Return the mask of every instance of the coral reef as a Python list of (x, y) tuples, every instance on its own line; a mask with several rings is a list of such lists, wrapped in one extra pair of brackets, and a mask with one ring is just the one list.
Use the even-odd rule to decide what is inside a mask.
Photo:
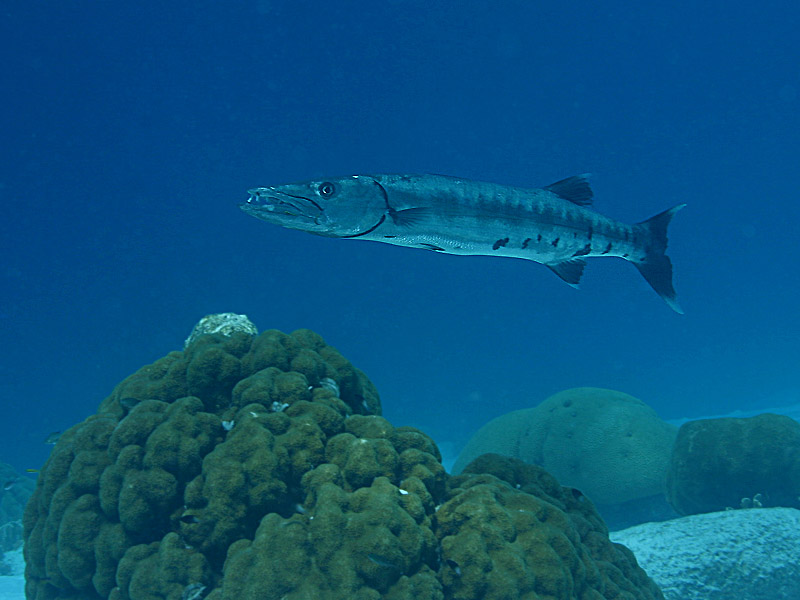
[(12, 550), (18, 548), (22, 541), (22, 519), (24, 508), (35, 487), (34, 481), (24, 476), (17, 474), (11, 466), (0, 462), (0, 558), (4, 551)]
[[(437, 513), (443, 554), (451, 565), (470, 565), (442, 580), (449, 585), (447, 598), (523, 598), (542, 599), (663, 598), (660, 590), (638, 566), (631, 552), (624, 546), (610, 542), (607, 529), (590, 500), (577, 489), (561, 486), (555, 478), (540, 467), (495, 454), (486, 454), (467, 465), (462, 474), (449, 480), (448, 499)], [(508, 581), (516, 581), (515, 595), (506, 595)]]
[(539, 470), (496, 457), (470, 467), (470, 473), (450, 479), (442, 467), (438, 448), (427, 435), (411, 427), (395, 427), (380, 416), (380, 400), (369, 379), (314, 333), (301, 329), (289, 335), (270, 330), (256, 337), (244, 332), (206, 334), (125, 379), (101, 405), (99, 412), (62, 434), (43, 470), (25, 513), (26, 596), (31, 600), (121, 600), (408, 599), (656, 599), (662, 596), (626, 550), (609, 542), (606, 529), (589, 501)]
[(463, 451), (454, 468), (455, 473), (476, 456), (485, 452), (495, 452), (518, 458), (528, 463), (541, 465), (563, 484), (578, 488), (598, 504), (616, 504), (662, 494), (666, 468), (677, 429), (661, 420), (653, 410), (638, 399), (617, 391), (595, 388), (575, 388), (553, 395), (534, 408), (509, 413), (489, 423), (476, 433)]
[(687, 422), (679, 430), (670, 462), (666, 481), (667, 499), (678, 513), (685, 515), (719, 511), (729, 507), (744, 508), (755, 506), (772, 507), (778, 506), (800, 508), (800, 423), (786, 416), (766, 413), (748, 418), (728, 418), (706, 419)]

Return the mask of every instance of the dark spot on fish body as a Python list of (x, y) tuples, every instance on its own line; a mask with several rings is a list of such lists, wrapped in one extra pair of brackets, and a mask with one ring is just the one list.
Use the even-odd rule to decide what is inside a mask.
[(590, 225), (588, 228), (588, 237), (589, 241), (591, 241), (593, 234), (593, 229)]
[(387, 239), (392, 239), (397, 237), (398, 236), (390, 235), (384, 235), (383, 237)]
[(423, 248), (439, 252), (444, 250), (444, 249), (438, 246), (432, 244), (424, 243), (420, 243), (420, 244)]
[(529, 243), (531, 240), (531, 238), (527, 238), (523, 241), (522, 248), (522, 249), (526, 249), (527, 248)]
[(543, 235), (539, 234), (537, 236), (537, 242), (541, 242), (542, 240), (542, 236)]
[(612, 249), (612, 244), (613, 243), (609, 242), (606, 247), (603, 251), (602, 254), (608, 254)]
[(551, 243), (554, 248), (557, 247), (560, 240), (559, 236), (558, 238), (557, 236)]
[(624, 253), (622, 256), (622, 258), (627, 258), (629, 257), (629, 253)]
[(493, 250), (497, 250), (501, 247), (505, 247), (508, 243), (509, 242), (509, 238), (507, 236), (506, 238), (498, 239), (492, 246)]
[(583, 249), (576, 251), (573, 255), (573, 257), (582, 256), (584, 256), (590, 254), (592, 247), (591, 249), (591, 244), (587, 243), (584, 247)]

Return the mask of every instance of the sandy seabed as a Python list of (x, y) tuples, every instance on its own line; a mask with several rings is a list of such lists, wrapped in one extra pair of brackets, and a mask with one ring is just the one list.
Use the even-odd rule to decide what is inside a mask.
[(24, 561), (21, 549), (15, 551), (5, 552), (3, 557), (5, 563), (12, 567), (13, 576), (0, 576), (0, 600), (25, 600), (24, 585)]

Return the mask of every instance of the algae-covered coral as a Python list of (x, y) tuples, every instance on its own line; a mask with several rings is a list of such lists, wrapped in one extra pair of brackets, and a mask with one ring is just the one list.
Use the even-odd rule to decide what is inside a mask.
[(679, 514), (686, 515), (718, 511), (726, 508), (769, 507), (778, 506), (800, 508), (800, 423), (784, 415), (765, 413), (752, 417), (703, 419), (687, 422), (680, 428), (669, 466), (666, 487), (668, 501)]
[(64, 433), (44, 467), (25, 513), (26, 595), (31, 600), (71, 599), (172, 600), (430, 599), (647, 599), (663, 597), (626, 551), (612, 542), (590, 502), (537, 469), (498, 460), (472, 466), (467, 474), (448, 478), (433, 440), (415, 428), (394, 426), (380, 416), (380, 399), (368, 378), (313, 332), (301, 330), (288, 335), (270, 330), (256, 337), (243, 333), (203, 335), (181, 352), (173, 352), (125, 379), (101, 405), (98, 413)]

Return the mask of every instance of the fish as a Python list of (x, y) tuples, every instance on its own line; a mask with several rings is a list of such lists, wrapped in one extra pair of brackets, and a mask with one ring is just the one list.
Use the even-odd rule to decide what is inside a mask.
[(185, 524), (196, 524), (200, 522), (200, 521), (195, 515), (189, 514), (185, 514), (185, 515), (180, 516), (179, 521)]
[(182, 594), (182, 600), (198, 600), (204, 597), (205, 595), (206, 586), (199, 583), (193, 583), (185, 587)]
[(141, 402), (141, 399), (133, 397), (124, 397), (119, 400), (120, 405), (128, 412), (130, 411)]
[(62, 432), (60, 431), (56, 431), (51, 433), (47, 436), (45, 440), (45, 444), (53, 445), (57, 443), (61, 436)]
[(586, 175), (572, 176), (542, 188), (521, 188), (442, 175), (385, 174), (381, 175), (358, 175), (249, 189), (247, 200), (239, 205), (246, 214), (276, 225), (325, 237), (368, 240), (456, 255), (480, 255), (519, 258), (542, 263), (568, 284), (578, 287), (588, 257), (619, 257), (631, 262), (655, 291), (675, 312), (683, 314), (673, 284), (672, 262), (667, 255), (667, 229), (673, 217), (686, 204), (679, 204), (644, 221), (630, 225), (611, 219), (591, 209), (593, 194)]
[(325, 377), (319, 380), (319, 388), (327, 389), (333, 393), (338, 399), (340, 396), (340, 390), (338, 385), (336, 381), (331, 378)]
[(368, 559), (375, 564), (381, 567), (388, 568), (397, 571), (402, 571), (402, 568), (397, 564), (393, 562), (388, 558), (382, 555), (377, 554), (373, 553), (368, 553), (367, 556)]
[(455, 561), (451, 559), (446, 559), (445, 562), (448, 566), (452, 569), (456, 576), (461, 576), (462, 573), (460, 565)]

